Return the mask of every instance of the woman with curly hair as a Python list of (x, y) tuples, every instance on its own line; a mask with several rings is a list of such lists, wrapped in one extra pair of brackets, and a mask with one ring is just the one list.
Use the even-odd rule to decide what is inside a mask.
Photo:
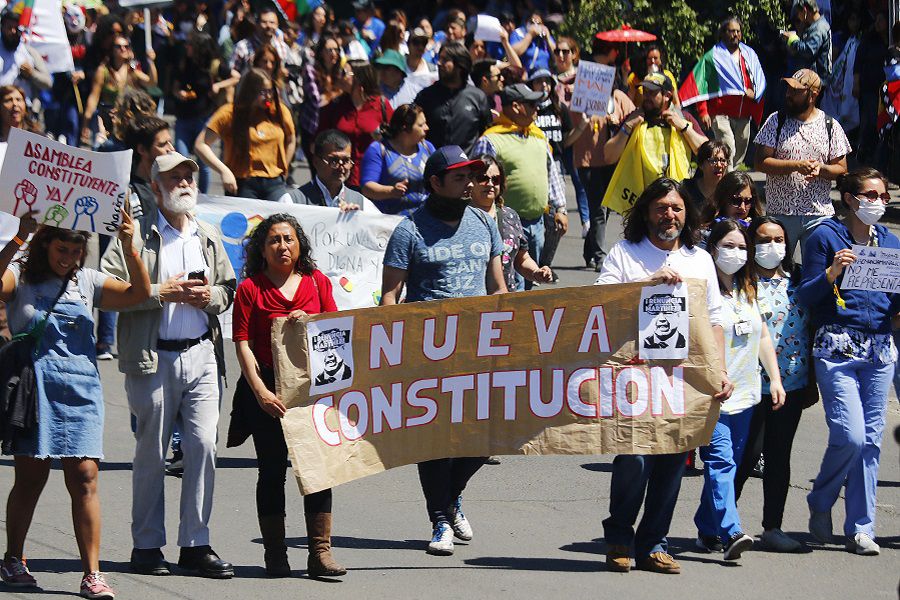
[[(269, 74), (258, 68), (251, 68), (242, 76), (235, 95), (234, 103), (222, 106), (213, 115), (195, 142), (195, 154), (221, 175), (225, 193), (247, 198), (277, 201), (286, 192), (285, 182), (296, 145), (294, 124), (289, 109), (283, 104)], [(223, 143), (223, 159), (219, 159), (211, 148), (221, 139)]]
[(33, 132), (39, 132), (38, 124), (33, 121), (28, 114), (24, 92), (20, 87), (13, 85), (0, 86), (0, 142), (7, 142), (11, 128), (18, 128)]
[[(264, 557), (266, 573), (274, 578), (291, 576), (285, 540), (285, 486), (288, 457), (280, 421), (287, 409), (276, 394), (271, 343), (272, 319), (286, 316), (293, 320), (305, 315), (337, 311), (330, 280), (317, 269), (311, 254), (311, 245), (297, 220), (291, 215), (280, 213), (266, 218), (251, 233), (245, 250), (246, 256), (242, 282), (238, 288), (234, 304), (233, 335), (242, 374), (236, 388), (228, 435), (227, 447), (236, 447), (252, 436), (258, 462), (258, 477), (256, 489), (257, 512), (265, 550)], [(328, 489), (304, 496), (304, 509), (308, 540), (308, 574), (313, 577), (345, 575), (346, 571), (331, 555), (332, 491)]]

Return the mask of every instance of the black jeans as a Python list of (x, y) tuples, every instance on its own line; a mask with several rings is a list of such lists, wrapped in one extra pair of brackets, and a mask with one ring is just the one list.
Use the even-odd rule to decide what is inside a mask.
[(579, 168), (578, 173), (587, 193), (590, 221), (590, 228), (584, 240), (583, 257), (586, 263), (592, 261), (601, 266), (606, 255), (604, 248), (605, 236), (609, 210), (602, 206), (602, 200), (614, 172), (615, 165), (602, 167)]
[(785, 404), (779, 411), (772, 410), (772, 397), (764, 394), (761, 401), (754, 409), (743, 459), (737, 470), (735, 478), (735, 489), (736, 499), (740, 498), (743, 486), (751, 474), (761, 454), (765, 457), (763, 484), (764, 501), (762, 526), (765, 530), (781, 528), (786, 500), (790, 482), (790, 456), (793, 442), (802, 414), (805, 397), (805, 389), (788, 392)]
[[(287, 470), (289, 466), (288, 453), (280, 422), (267, 414), (260, 408), (243, 375), (237, 384), (235, 401), (241, 403), (242, 414), (247, 421), (251, 434), (257, 457), (258, 467), (258, 477), (256, 487), (256, 502), (258, 517), (285, 516), (285, 489)], [(328, 489), (304, 496), (304, 512), (308, 514), (332, 511), (332, 489)], [(273, 371), (261, 366), (261, 376), (268, 390), (275, 391)]]
[(237, 196), (244, 198), (274, 201), (278, 201), (287, 191), (285, 180), (283, 176), (273, 178), (251, 177), (237, 180), (238, 185)]
[(463, 491), (471, 478), (485, 463), (488, 457), (464, 457), (439, 459), (418, 463), (419, 478), (426, 501), (426, 507), (433, 526), (442, 521), (449, 522), (448, 510)]

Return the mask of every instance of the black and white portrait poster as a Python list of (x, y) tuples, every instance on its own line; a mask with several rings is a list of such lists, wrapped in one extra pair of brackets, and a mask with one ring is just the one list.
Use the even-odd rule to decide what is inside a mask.
[(684, 359), (688, 358), (689, 332), (688, 293), (687, 286), (683, 283), (675, 285), (656, 285), (642, 288), (638, 317), (639, 333), (639, 358), (644, 359)]
[(312, 379), (310, 391), (311, 395), (327, 393), (347, 388), (352, 385), (355, 365), (352, 350), (353, 316), (309, 322), (307, 330), (307, 341), (310, 359), (310, 371)]

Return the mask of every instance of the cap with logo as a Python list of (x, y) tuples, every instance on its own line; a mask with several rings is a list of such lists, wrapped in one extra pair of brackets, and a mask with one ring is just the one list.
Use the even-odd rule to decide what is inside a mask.
[(158, 156), (155, 160), (151, 168), (151, 180), (156, 179), (159, 174), (168, 172), (181, 165), (186, 164), (190, 166), (193, 173), (199, 170), (198, 165), (195, 161), (182, 155), (176, 151)]
[(501, 103), (505, 106), (513, 102), (530, 103), (537, 103), (543, 101), (546, 96), (544, 92), (536, 91), (532, 90), (527, 84), (521, 83), (505, 86), (500, 94), (501, 98)]
[(821, 80), (817, 73), (809, 69), (800, 69), (794, 73), (791, 77), (783, 78), (787, 85), (794, 89), (821, 90)]
[(662, 73), (651, 73), (646, 76), (641, 83), (641, 87), (654, 91), (670, 92), (670, 93), (674, 92), (674, 87), (669, 77)]
[(439, 175), (447, 171), (459, 169), (467, 167), (473, 167), (477, 169), (484, 169), (485, 165), (483, 161), (479, 160), (471, 160), (460, 146), (453, 145), (442, 147), (436, 150), (427, 160), (424, 171), (424, 177), (427, 182), (432, 175)]

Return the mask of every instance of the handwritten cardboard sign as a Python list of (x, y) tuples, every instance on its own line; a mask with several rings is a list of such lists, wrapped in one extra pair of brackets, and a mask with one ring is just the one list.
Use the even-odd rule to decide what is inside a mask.
[(858, 257), (854, 263), (845, 267), (842, 282), (841, 289), (854, 289), (893, 293), (900, 292), (900, 250), (896, 249), (853, 245), (851, 250)]
[(588, 61), (580, 60), (578, 64), (571, 103), (571, 110), (585, 114), (592, 115), (605, 116), (610, 112), (608, 108), (616, 72), (614, 67)]
[(79, 149), (14, 127), (10, 133), (0, 175), (0, 186), (9, 192), (0, 197), (0, 210), (18, 217), (33, 210), (38, 210), (37, 222), (57, 227), (114, 236), (121, 222), (120, 209), (124, 204), (128, 189), (132, 151), (100, 153)]

